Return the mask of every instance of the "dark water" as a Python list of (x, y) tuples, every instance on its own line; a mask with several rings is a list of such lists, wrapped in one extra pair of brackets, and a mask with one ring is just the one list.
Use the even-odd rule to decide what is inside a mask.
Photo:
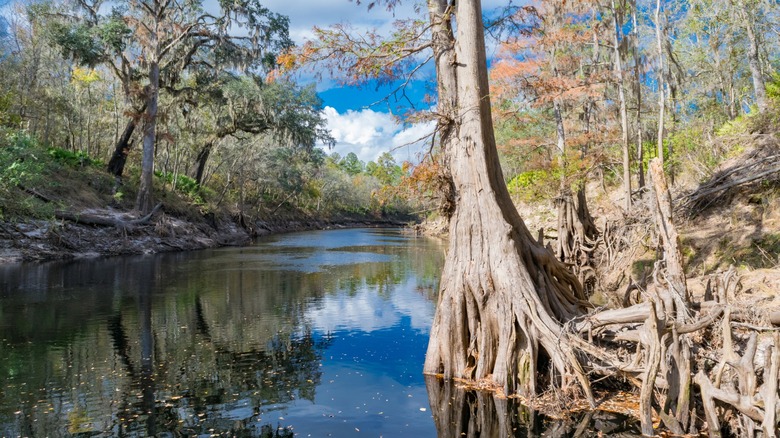
[[(5, 267), (0, 269), (0, 436), (267, 436), (334, 437), (535, 436), (558, 430), (554, 436), (575, 436), (578, 426), (594, 433), (598, 427), (590, 418), (554, 425), (514, 403), (482, 394), (467, 393), (435, 380), (426, 381), (421, 372), (444, 250), (436, 241), (404, 235), (396, 231), (363, 229), (303, 233), (272, 237), (251, 247)], [(606, 431), (615, 430), (615, 419), (607, 419)]]

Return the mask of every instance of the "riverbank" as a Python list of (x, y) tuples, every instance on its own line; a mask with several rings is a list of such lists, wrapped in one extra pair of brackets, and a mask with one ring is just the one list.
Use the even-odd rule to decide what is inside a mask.
[(393, 218), (345, 217), (325, 219), (299, 218), (282, 218), (274, 220), (253, 220), (250, 226), (243, 220), (206, 216), (195, 220), (167, 214), (163, 206), (156, 214), (141, 223), (132, 214), (111, 209), (88, 209), (69, 219), (35, 220), (16, 222), (0, 222), (0, 264), (70, 259), (194, 250), (227, 246), (240, 246), (250, 244), (255, 237), (299, 231), (336, 228), (405, 226), (407, 222)]

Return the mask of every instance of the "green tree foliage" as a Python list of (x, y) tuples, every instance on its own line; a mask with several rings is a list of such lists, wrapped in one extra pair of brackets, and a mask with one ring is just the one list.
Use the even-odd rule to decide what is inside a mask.
[[(219, 14), (204, 13), (204, 2), (193, 0), (166, 1), (156, 0), (136, 0), (129, 3), (119, 2), (104, 5), (102, 1), (80, 1), (70, 14), (53, 14), (51, 4), (31, 9), (33, 15), (49, 18), (49, 30), (52, 40), (63, 50), (63, 54), (89, 66), (105, 64), (113, 71), (122, 84), (126, 98), (135, 102), (134, 107), (138, 114), (143, 107), (145, 118), (143, 141), (142, 168), (139, 193), (136, 207), (143, 212), (151, 209), (152, 185), (159, 93), (162, 88), (172, 94), (190, 95), (191, 89), (179, 87), (184, 74), (191, 73), (214, 78), (223, 68), (261, 69), (273, 63), (276, 52), (289, 48), (292, 44), (288, 34), (288, 19), (272, 12), (254, 0), (221, 1)], [(120, 144), (117, 149), (123, 154), (127, 146)], [(240, 35), (236, 28), (244, 29)], [(103, 13), (110, 8), (111, 13)], [(117, 172), (121, 175), (121, 165)]]
[(376, 178), (382, 184), (386, 186), (393, 186), (398, 185), (403, 175), (403, 171), (401, 167), (397, 165), (393, 156), (387, 152), (383, 152), (374, 164), (373, 160), (367, 164), (365, 169), (366, 173)]
[[(166, 17), (171, 26), (161, 34), (166, 39), (190, 23), (190, 33), (161, 57), (152, 182), (159, 196), (172, 191), (204, 210), (229, 209), (248, 215), (285, 211), (291, 214), (338, 215), (342, 212), (364, 214), (409, 210), (402, 198), (384, 199), (381, 194), (397, 180), (352, 170), (350, 174), (327, 156), (324, 150), (334, 143), (327, 130), (320, 100), (313, 86), (301, 86), (284, 77), (267, 75), (275, 53), (288, 45), (286, 18), (274, 14), (253, 1), (223, 2), (230, 13), (211, 17), (196, 8), (198, 1), (181, 2), (183, 9)], [(20, 207), (34, 197), (20, 193), (9, 181), (36, 175), (41, 168), (32, 157), (43, 159), (47, 169), (63, 166), (78, 171), (110, 163), (128, 125), (134, 127), (121, 150), (127, 160), (128, 186), (117, 186), (113, 202), (129, 208), (140, 176), (141, 153), (135, 146), (145, 119), (142, 115), (149, 83), (144, 52), (143, 14), (134, 8), (144, 3), (55, 1), (46, 3), (14, 3), (8, 10), (8, 34), (0, 36), (0, 88), (0, 135), (10, 138), (27, 138), (39, 145), (35, 148), (4, 148), (4, 203), (17, 212), (32, 211)], [(260, 51), (254, 51), (245, 31), (217, 42), (212, 39), (246, 25), (254, 13)], [(27, 180), (31, 189), (47, 191), (40, 178)], [(227, 28), (207, 28), (208, 20)]]
[(199, 183), (203, 182), (207, 161), (213, 149), (218, 146), (220, 141), (229, 136), (269, 133), (275, 141), (308, 151), (311, 151), (318, 142), (330, 146), (334, 141), (325, 127), (326, 122), (322, 113), (322, 103), (313, 86), (301, 87), (290, 81), (282, 80), (266, 83), (256, 76), (237, 76), (225, 73), (212, 85), (203, 85), (204, 91), (200, 96), (198, 111), (189, 112), (186, 117), (192, 119), (194, 128), (201, 139), (192, 176)]
[(342, 159), (338, 163), (341, 168), (347, 173), (352, 176), (357, 175), (361, 173), (365, 170), (365, 163), (358, 159), (357, 155), (353, 152), (350, 152)]

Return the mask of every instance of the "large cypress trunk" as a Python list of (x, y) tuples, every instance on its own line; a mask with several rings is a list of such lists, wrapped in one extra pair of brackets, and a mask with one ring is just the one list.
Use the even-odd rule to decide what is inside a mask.
[[(439, 300), (424, 369), (425, 373), (477, 381), (502, 389), (507, 393), (536, 394), (540, 378), (557, 386), (567, 387), (575, 376), (589, 396), (588, 383), (571, 348), (567, 348), (562, 323), (584, 313), (587, 305), (580, 283), (550, 251), (535, 242), (512, 203), (499, 165), (491, 119), (480, 0), (457, 1), (455, 15), (457, 22), (454, 27), (446, 11), (447, 1), (429, 0), (439, 78), (440, 110), (449, 110), (441, 131), (441, 140), (451, 176), (455, 208), (450, 220), (450, 243), (441, 282)], [(543, 368), (555, 368), (555, 379), (546, 379)], [(457, 62), (447, 62), (452, 46)], [(447, 31), (457, 29), (455, 38)]]

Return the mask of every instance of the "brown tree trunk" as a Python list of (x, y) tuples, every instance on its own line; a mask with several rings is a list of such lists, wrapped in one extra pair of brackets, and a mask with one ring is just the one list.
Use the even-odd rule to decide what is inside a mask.
[(212, 150), (214, 143), (213, 141), (209, 141), (202, 147), (198, 154), (196, 158), (196, 167), (193, 176), (196, 182), (200, 186), (203, 181), (203, 177), (205, 173), (206, 164)]
[(136, 122), (134, 118), (131, 118), (128, 122), (123, 132), (119, 138), (115, 146), (115, 149), (110, 159), (107, 167), (107, 171), (116, 177), (121, 178), (122, 176), (127, 157), (131, 146), (130, 140), (136, 128)]
[[(592, 402), (588, 382), (572, 349), (567, 347), (561, 323), (584, 313), (587, 306), (580, 282), (549, 251), (536, 243), (517, 212), (509, 196), (500, 168), (492, 126), (480, 0), (458, 2), (453, 15), (447, 14), (448, 0), (429, 0), (440, 96), (449, 111), (444, 118), (441, 142), (447, 157), (456, 204), (450, 222), (450, 243), (441, 281), (439, 299), (424, 368), (424, 373), (483, 382), (509, 393), (535, 395), (540, 380), (546, 375), (542, 365), (555, 369), (552, 385), (570, 387), (575, 376)], [(445, 62), (452, 53), (450, 49), (454, 44), (457, 63)], [(455, 40), (449, 31), (457, 28)], [(457, 88), (448, 88), (454, 82)]]

